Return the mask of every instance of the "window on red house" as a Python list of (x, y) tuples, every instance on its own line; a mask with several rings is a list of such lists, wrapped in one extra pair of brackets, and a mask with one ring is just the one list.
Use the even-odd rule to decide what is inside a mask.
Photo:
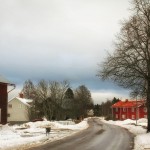
[(123, 112), (126, 112), (126, 108), (123, 108)]
[(144, 115), (144, 118), (147, 118), (147, 115)]
[(125, 115), (122, 115), (122, 119), (125, 119), (126, 118)]
[(134, 112), (135, 111), (135, 107), (134, 109), (133, 107), (131, 111)]
[(132, 115), (132, 119), (135, 119), (135, 115)]
[(116, 112), (118, 112), (118, 108), (116, 108)]
[(116, 118), (118, 118), (118, 114), (116, 114)]
[(144, 108), (144, 112), (147, 112), (147, 108), (145, 106)]

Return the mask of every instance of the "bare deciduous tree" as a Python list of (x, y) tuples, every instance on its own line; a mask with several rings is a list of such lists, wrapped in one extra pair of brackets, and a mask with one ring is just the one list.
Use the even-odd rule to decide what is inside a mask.
[[(31, 119), (35, 119), (40, 118), (44, 116), (45, 117), (49, 120), (53, 120), (54, 118), (58, 120), (62, 119), (66, 119), (68, 117), (77, 118), (75, 117), (83, 115), (82, 116), (86, 117), (87, 113), (87, 110), (93, 106), (93, 102), (92, 100), (90, 91), (84, 86), (83, 85), (78, 87), (75, 92), (76, 98), (74, 98), (74, 93), (69, 87), (69, 82), (67, 81), (60, 82), (54, 81), (49, 81), (41, 80), (35, 85), (30, 81), (26, 81), (22, 91), (28, 96), (25, 98), (32, 98), (33, 100), (32, 108), (30, 110), (30, 114), (33, 115)], [(32, 92), (30, 92), (30, 88), (28, 89), (32, 84), (34, 88), (34, 95), (32, 90)]]
[(119, 35), (117, 37), (115, 44), (115, 50), (113, 54), (109, 54), (107, 58), (102, 65), (102, 68), (100, 65), (100, 70), (98, 74), (99, 77), (105, 80), (106, 79), (111, 79), (116, 83), (121, 86), (125, 88), (128, 88), (132, 90), (132, 95), (135, 96), (140, 95), (145, 96), (147, 101), (148, 115), (148, 123), (147, 132), (150, 132), (150, 0), (132, 0), (132, 10), (133, 14), (132, 15), (128, 20), (124, 20), (122, 24), (122, 28)]
[(32, 99), (33, 95), (34, 97), (35, 91), (35, 87), (32, 81), (31, 80), (27, 80), (26, 82), (25, 80), (22, 91), (24, 95), (27, 99)]
[(34, 120), (32, 119), (36, 118), (36, 113), (35, 113), (37, 108), (35, 107), (36, 105), (36, 101), (35, 97), (36, 93), (35, 86), (31, 80), (27, 80), (26, 82), (25, 80), (23, 87), (22, 92), (24, 96), (24, 98), (31, 99), (33, 100), (32, 105), (32, 107), (27, 110), (28, 112), (28, 116), (30, 120)]
[(65, 107), (64, 109), (65, 101), (65, 93), (69, 87), (69, 82), (67, 81), (60, 82), (52, 81), (54, 82), (49, 82), (50, 95), (52, 102), (56, 105), (54, 105), (55, 107), (54, 112), (55, 110), (54, 114), (55, 118), (60, 119), (64, 119), (65, 117)]
[(64, 99), (66, 90), (68, 89), (69, 85), (70, 84), (66, 81), (61, 82), (53, 81), (47, 81), (43, 80), (39, 81), (35, 86), (30, 80), (26, 80), (28, 81), (25, 81), (22, 92), (24, 93), (25, 98), (32, 99), (33, 99), (32, 108), (31, 108), (29, 113), (31, 117), (31, 119), (40, 118), (44, 116), (48, 119), (51, 120), (52, 118), (63, 119), (65, 118), (65, 109), (62, 107), (65, 105), (65, 101)]

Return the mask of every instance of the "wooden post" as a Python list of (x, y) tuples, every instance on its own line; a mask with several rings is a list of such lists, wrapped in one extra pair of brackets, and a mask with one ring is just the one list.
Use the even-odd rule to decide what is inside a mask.
[(113, 111), (113, 106), (112, 109), (112, 120), (114, 120)]
[(136, 126), (137, 124), (137, 95), (136, 97)]

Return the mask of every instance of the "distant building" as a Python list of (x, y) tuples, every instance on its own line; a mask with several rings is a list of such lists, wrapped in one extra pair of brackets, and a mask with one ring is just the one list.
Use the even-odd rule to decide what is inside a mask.
[(94, 116), (94, 111), (95, 110), (91, 109), (87, 111), (87, 115), (90, 117)]
[[(1, 76), (0, 77), (0, 124), (6, 124), (7, 122), (7, 109), (8, 97), (8, 93), (14, 89), (15, 88), (15, 84), (13, 84), (5, 78)], [(8, 86), (13, 86), (13, 89), (12, 89), (8, 91)]]
[(119, 101), (116, 103), (112, 105), (112, 110), (113, 118), (116, 120), (121, 120), (130, 119), (134, 120), (142, 118), (147, 118), (147, 109), (145, 105), (145, 101), (144, 100), (132, 101), (127, 100), (125, 101), (120, 101), (122, 100)]
[(30, 115), (29, 111), (31, 107), (31, 105), (33, 100), (30, 99), (26, 99), (24, 98), (22, 92), (21, 94), (20, 92), (19, 97), (12, 98), (8, 103), (8, 122), (13, 123), (21, 123), (30, 121)]

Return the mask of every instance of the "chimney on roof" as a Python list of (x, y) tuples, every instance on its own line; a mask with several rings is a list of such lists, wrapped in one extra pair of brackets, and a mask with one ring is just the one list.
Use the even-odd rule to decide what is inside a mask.
[(24, 97), (23, 93), (19, 93), (19, 97), (21, 98), (25, 98)]
[(125, 102), (128, 102), (128, 99), (126, 99)]

